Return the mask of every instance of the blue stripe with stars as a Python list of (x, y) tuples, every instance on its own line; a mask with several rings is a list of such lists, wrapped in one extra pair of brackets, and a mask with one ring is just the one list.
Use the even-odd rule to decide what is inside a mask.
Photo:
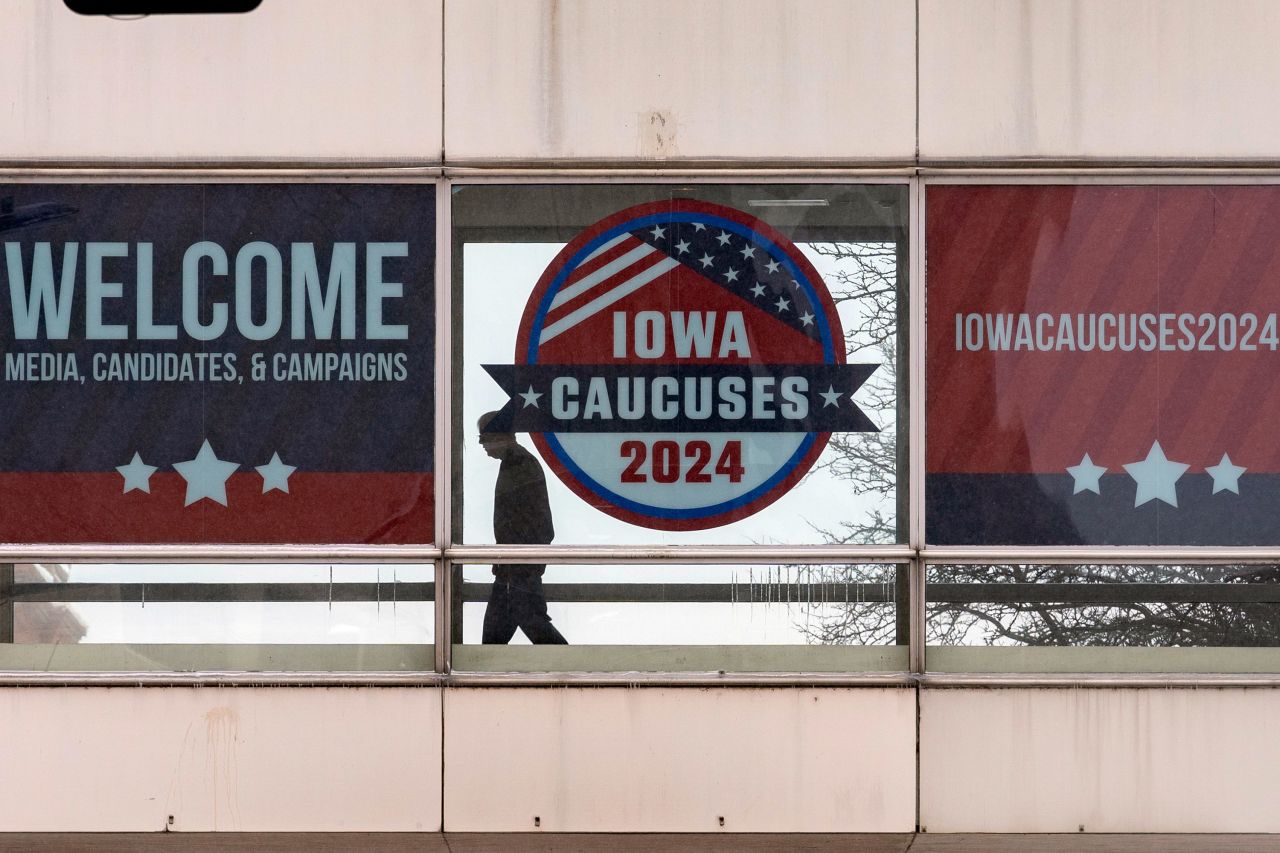
[(730, 231), (762, 247), (773, 257), (779, 258), (793, 279), (802, 287), (809, 302), (818, 313), (817, 322), (824, 361), (834, 364), (834, 346), (824, 308), (813, 285), (795, 262), (772, 241), (740, 223), (716, 215), (696, 212), (665, 212), (640, 217), (614, 227), (597, 236), (577, 252), (559, 271), (544, 295), (534, 319), (530, 332), (526, 361), (531, 364), (536, 363), (540, 336), (552, 302), (568, 278), (589, 255), (605, 243), (619, 235), (649, 226), (670, 223), (701, 223)]

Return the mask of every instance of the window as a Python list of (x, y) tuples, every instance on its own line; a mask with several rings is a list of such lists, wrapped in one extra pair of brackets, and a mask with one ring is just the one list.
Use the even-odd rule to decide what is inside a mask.
[(545, 474), (556, 544), (606, 545), (699, 543), (880, 544), (905, 541), (904, 449), (898, 430), (906, 426), (901, 315), (905, 309), (906, 195), (904, 186), (639, 186), (616, 184), (604, 186), (462, 186), (453, 193), (455, 352), (454, 541), (476, 544), (495, 542), (493, 494), (500, 467), (481, 444), (478, 423), (489, 411), (525, 451), (536, 449)]
[(168, 564), (41, 564), (0, 564), (0, 603), (0, 635), (0, 670), (89, 671), (362, 671), (431, 670), (434, 664), (434, 570), (432, 565)]
[[(453, 188), (453, 541), (518, 549), (593, 547), (613, 555), (589, 564), (532, 556), (454, 567), (454, 670), (594, 670), (905, 671), (907, 572), (898, 564), (814, 564), (785, 556), (790, 545), (890, 545), (906, 541), (906, 350), (907, 195), (905, 185), (616, 184), (460, 185)], [(645, 563), (633, 549), (656, 544), (778, 548), (782, 557), (728, 565)]]
[(435, 186), (385, 183), (187, 182), (14, 183), (0, 188), (0, 290), (5, 294), (0, 315), (0, 541), (59, 555), (65, 546), (160, 546), (161, 564), (0, 563), (0, 669), (99, 670), (419, 670), (432, 668), (434, 568), (428, 565), (204, 565), (185, 562), (174, 545), (245, 545), (249, 555), (270, 553), (274, 546), (431, 545), (434, 531)]
[[(925, 452), (924, 547), (908, 548), (907, 184), (455, 182), (449, 187), (451, 234), (447, 340), (436, 340), (436, 186), (386, 183), (15, 183), (0, 191), (3, 380), (0, 384), (0, 533), (15, 549), (65, 558), (57, 563), (0, 563), (0, 669), (74, 670), (427, 671), (446, 659), (459, 673), (605, 671), (902, 672), (914, 628), (924, 634), (930, 671), (1276, 671), (1267, 554), (1223, 549), (1276, 546), (1270, 409), (1280, 407), (1269, 361), (1280, 341), (1268, 298), (1280, 187), (931, 184), (928, 189)], [(448, 345), (448, 442), (436, 445), (436, 347)], [(911, 624), (911, 560), (924, 583), (922, 623)], [(448, 506), (435, 507), (439, 454), (448, 454)], [(1101, 553), (1098, 546), (1197, 547), (1197, 551)], [(234, 565), (179, 546), (229, 546)], [(449, 581), (448, 606), (435, 610), (437, 578)], [(363, 545), (409, 546), (384, 560)], [(451, 539), (433, 549), (438, 515)], [(114, 545), (160, 547), (140, 558)]]
[[(464, 566), (457, 596), (463, 606), (455, 609), (453, 663), (454, 671), (548, 670), (815, 672), (905, 671), (907, 667), (907, 568), (888, 563), (864, 565), (832, 564), (729, 565), (661, 564), (550, 565), (536, 582), (528, 578), (528, 566)], [(544, 597), (550, 622), (567, 644), (530, 646), (527, 634), (515, 630), (523, 606), (533, 606), (524, 590), (533, 588)]]
[[(1280, 399), (1272, 365), (1279, 345), (1273, 295), (1280, 187), (1260, 185), (954, 185), (928, 187), (926, 537), (929, 544), (977, 546), (964, 562), (931, 563), (927, 569), (927, 668), (939, 671), (1103, 672), (1110, 671), (1275, 672), (1273, 570), (1269, 564), (1239, 563), (1266, 555), (1223, 553), (1223, 546), (1273, 547), (1280, 542), (1274, 481), (1278, 454), (1268, 431)], [(1150, 565), (1139, 549), (1093, 562), (1033, 562), (1019, 547), (1046, 546), (1198, 546), (1183, 558)]]
[(928, 189), (928, 352), (927, 531), (930, 543), (976, 545), (1273, 545), (1280, 543), (1275, 476), (1280, 460), (1269, 430), (1280, 404), (1273, 366), (1280, 343), (1271, 286), (1278, 267), (1272, 248), (1280, 234), (1280, 188), (1270, 186), (939, 186)]
[(1272, 565), (1169, 565), (985, 564), (931, 565), (927, 578), (927, 666), (931, 671), (968, 671), (1093, 672), (1118, 671), (1274, 672), (1280, 669), (1280, 599), (1276, 592), (1277, 569)]
[(433, 529), (434, 193), (431, 187), (381, 184), (112, 184), (18, 184), (0, 188), (8, 316), (0, 318), (4, 369), (0, 405), (0, 541), (50, 543), (430, 544)]

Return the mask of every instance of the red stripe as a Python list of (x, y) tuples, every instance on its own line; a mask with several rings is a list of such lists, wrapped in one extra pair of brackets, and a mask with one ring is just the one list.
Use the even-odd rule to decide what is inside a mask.
[[(1033, 266), (1034, 288), (1029, 289), (1025, 311), (1032, 313), (1068, 314), (1119, 310), (1156, 311), (1158, 304), (1151, 213), (1156, 210), (1155, 189), (1141, 192), (1073, 193), (1070, 210), (1053, 229), (1062, 229), (1060, 242)], [(1027, 434), (1040, 435), (1073, 423), (1078, 436), (1100, 420), (1079, 404), (1080, 399), (1097, 400), (1101, 388), (1105, 401), (1098, 401), (1099, 408), (1109, 412), (1141, 396), (1140, 371), (1130, 370), (1135, 362), (1123, 359), (1040, 359), (1025, 352), (1016, 356), (1022, 379), (1037, 392), (1024, 403)], [(1045, 459), (1043, 446), (1031, 446), (1031, 470), (1057, 470), (1059, 459)]]
[(548, 325), (606, 293), (668, 258), (666, 254), (660, 251), (655, 251), (622, 269), (616, 274), (596, 284), (567, 302), (553, 308), (548, 313), (545, 321)]
[(627, 234), (626, 238), (613, 247), (592, 259), (585, 261), (576, 268), (566, 280), (562, 287), (567, 286), (588, 275), (641, 245), (645, 245), (643, 242)]
[[(1180, 368), (1161, 370), (1161, 435), (1168, 435), (1171, 446), (1191, 446), (1207, 441), (1239, 458), (1244, 449), (1243, 433), (1251, 424), (1252, 418), (1222, 419), (1222, 411), (1250, 412), (1259, 400), (1271, 397), (1277, 354), (1266, 352), (1198, 353), (1171, 361)], [(1220, 313), (1238, 310), (1237, 305), (1266, 306), (1278, 274), (1276, 249), (1280, 236), (1280, 194), (1270, 193), (1263, 199), (1252, 198), (1237, 188), (1198, 188), (1211, 212), (1213, 255), (1204, 255), (1178, 304), (1190, 304), (1192, 310)], [(1273, 439), (1260, 448), (1249, 448), (1247, 467), (1258, 467), (1266, 457), (1270, 466), (1276, 458)]]
[(1280, 191), (1270, 187), (1073, 187), (936, 187), (929, 190), (928, 470), (932, 472), (1060, 472), (1089, 452), (1095, 462), (1112, 468), (1143, 458), (1157, 438), (1168, 455), (1197, 469), (1217, 462), (1223, 452), (1255, 473), (1280, 471), (1280, 446), (1273, 440), (1274, 425), (1280, 418), (1280, 386), (1273, 379), (1280, 354), (1267, 349), (1252, 352), (1156, 352), (960, 353), (954, 349), (954, 318), (957, 313), (1221, 313), (1266, 315), (1276, 309), (1271, 286), (1280, 272)]
[(157, 472), (150, 477), (150, 494), (136, 490), (123, 495), (121, 475), (111, 473), (0, 473), (0, 542), (17, 543), (143, 544), (148, 543), (351, 544), (430, 544), (433, 528), (433, 479), (430, 473), (295, 473), (289, 477), (289, 494), (273, 491), (262, 495), (262, 478), (255, 473), (236, 473), (226, 482), (228, 507), (204, 499), (184, 508), (186, 484), (180, 474)]

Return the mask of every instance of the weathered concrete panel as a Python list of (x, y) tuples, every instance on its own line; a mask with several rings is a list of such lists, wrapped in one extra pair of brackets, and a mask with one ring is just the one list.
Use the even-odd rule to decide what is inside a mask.
[(439, 158), (441, 139), (441, 0), (386, 0), (356, 5), (340, 0), (271, 0), (245, 15), (160, 15), (133, 21), (81, 16), (50, 0), (7, 0), (1, 14), (6, 46), (0, 52), (0, 158), (162, 159)]
[(920, 0), (920, 150), (924, 159), (1049, 158), (1167, 158), (1188, 159), (1277, 158), (1280, 103), (1273, 95), (1280, 83), (1274, 45), (1280, 37), (1280, 5), (1266, 0), (1084, 0)]
[(1188, 689), (924, 689), (921, 696), (920, 767), (921, 824), (931, 833), (970, 832), (1074, 833), (1080, 831), (1103, 833), (1280, 833), (1280, 812), (1274, 806), (1280, 791), (1280, 737), (1273, 723), (1280, 711), (1280, 689), (1204, 688)]
[(6, 832), (174, 831), (436, 831), (440, 829), (441, 698), (439, 689), (315, 688), (55, 688), (0, 689), (0, 730), (7, 734), (0, 769), (0, 825)]
[(451, 831), (692, 832), (909, 832), (914, 828), (915, 786), (914, 759), (915, 699), (911, 689), (691, 689), (483, 689), (450, 689), (445, 696), (445, 827)]
[(613, 160), (815, 158), (910, 159), (914, 153), (914, 5), (896, 0), (650, 0), (446, 0), (446, 154), (450, 160), (587, 158)]

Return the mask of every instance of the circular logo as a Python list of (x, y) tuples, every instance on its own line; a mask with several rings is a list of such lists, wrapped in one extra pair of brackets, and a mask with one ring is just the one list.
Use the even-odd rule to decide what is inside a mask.
[(605, 513), (636, 525), (667, 530), (709, 529), (747, 517), (778, 499), (800, 480), (821, 454), (832, 432), (877, 430), (850, 398), (877, 365), (845, 363), (844, 342), (834, 304), (815, 268), (787, 238), (753, 216), (731, 208), (693, 200), (671, 200), (631, 207), (590, 226), (565, 246), (542, 275), (528, 301), (518, 333), (514, 364), (483, 366), (511, 398), (485, 430), (529, 433), (548, 466), (575, 493)]

